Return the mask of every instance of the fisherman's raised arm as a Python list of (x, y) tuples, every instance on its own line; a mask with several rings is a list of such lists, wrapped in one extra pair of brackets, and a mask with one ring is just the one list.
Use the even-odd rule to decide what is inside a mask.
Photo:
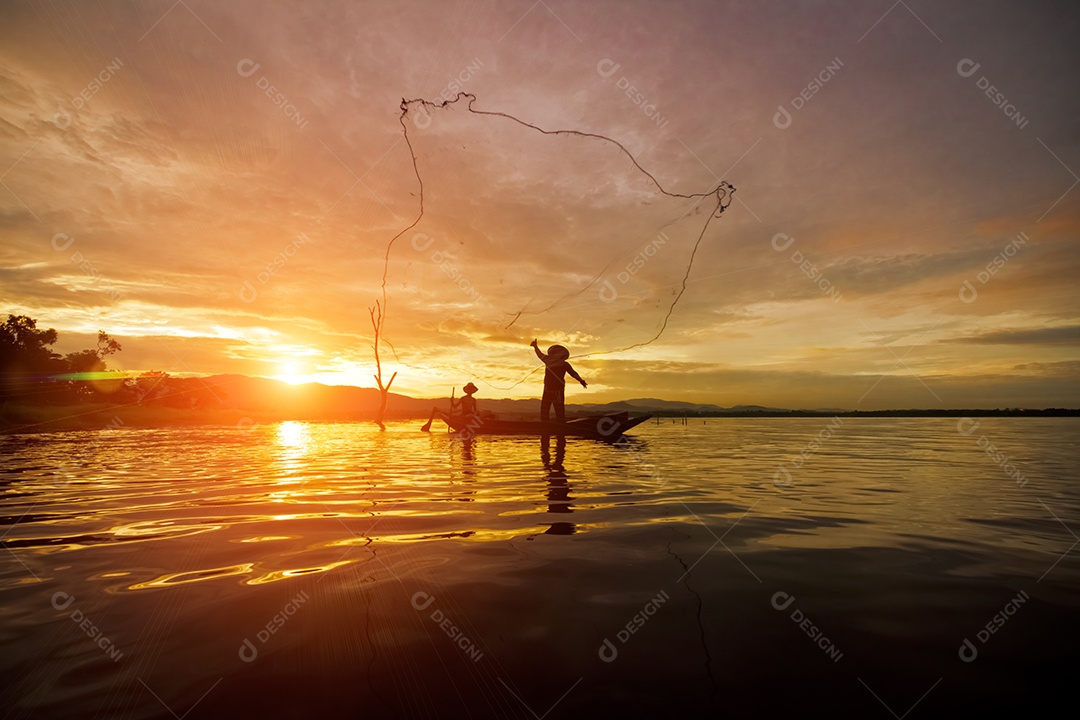
[(581, 377), (572, 367), (569, 363), (565, 363), (566, 369), (568, 374), (579, 382), (583, 387), (587, 387), (587, 383)]

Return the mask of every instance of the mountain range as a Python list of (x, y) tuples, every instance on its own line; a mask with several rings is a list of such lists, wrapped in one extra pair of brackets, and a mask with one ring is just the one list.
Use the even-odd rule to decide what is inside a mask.
[[(292, 385), (279, 380), (237, 375), (217, 375), (200, 378), (169, 378), (170, 391), (188, 394), (199, 390), (202, 397), (212, 397), (214, 404), (223, 408), (275, 415), (285, 415), (308, 418), (332, 418), (365, 419), (374, 417), (380, 398), (378, 389), (347, 386), (331, 386), (315, 383)], [(606, 403), (567, 404), (567, 415), (582, 415), (615, 412), (677, 416), (772, 412), (785, 413), (784, 409), (750, 405), (723, 407), (719, 405), (646, 398)], [(389, 393), (386, 414), (387, 419), (426, 417), (434, 404), (446, 409), (448, 398), (416, 398), (396, 393)], [(504, 418), (530, 418), (539, 415), (540, 399), (492, 399), (477, 397), (481, 410), (493, 412)]]

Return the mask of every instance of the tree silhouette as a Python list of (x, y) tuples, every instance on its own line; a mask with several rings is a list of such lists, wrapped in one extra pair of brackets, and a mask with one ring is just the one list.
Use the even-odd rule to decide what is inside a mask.
[(0, 328), (0, 368), (5, 374), (14, 373), (43, 373), (61, 370), (60, 356), (52, 351), (50, 346), (56, 342), (58, 336), (56, 329), (38, 330), (36, 320), (24, 315), (10, 315)]
[(98, 372), (107, 370), (105, 361), (106, 357), (122, 350), (121, 345), (106, 333), (99, 330), (96, 349), (89, 349), (67, 354), (63, 360), (66, 366), (66, 370), (71, 373)]
[(95, 396), (98, 391), (82, 378), (66, 378), (66, 382), (57, 381), (57, 376), (106, 371), (105, 358), (122, 350), (121, 345), (104, 331), (99, 331), (96, 347), (67, 354), (62, 357), (51, 349), (59, 336), (55, 329), (38, 329), (36, 320), (28, 316), (9, 314), (7, 319), (0, 327), (0, 397), (7, 398), (17, 397), (29, 400), (59, 402), (71, 401)]
[(374, 335), (373, 349), (376, 366), (376, 372), (374, 376), (380, 393), (380, 403), (376, 417), (376, 422), (382, 431), (386, 429), (383, 421), (390, 388), (397, 374), (396, 370), (385, 384), (383, 385), (379, 345), (381, 340), (382, 327), (384, 318), (380, 302), (376, 301), (375, 307), (369, 309)]

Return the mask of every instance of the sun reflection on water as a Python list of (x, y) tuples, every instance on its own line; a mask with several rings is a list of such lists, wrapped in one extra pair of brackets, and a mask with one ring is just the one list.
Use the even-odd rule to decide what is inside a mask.
[[(295, 486), (303, 484), (309, 471), (308, 461), (313, 449), (312, 432), (307, 423), (295, 421), (284, 421), (277, 426), (276, 437), (276, 459), (281, 475), (275, 479), (275, 484)], [(288, 490), (278, 490), (270, 494), (275, 502), (285, 502), (287, 499), (303, 495), (303, 491), (292, 489)]]
[(310, 440), (310, 431), (306, 423), (295, 421), (284, 421), (277, 426), (277, 441), (279, 445), (290, 450), (289, 456), (299, 456), (307, 453)]

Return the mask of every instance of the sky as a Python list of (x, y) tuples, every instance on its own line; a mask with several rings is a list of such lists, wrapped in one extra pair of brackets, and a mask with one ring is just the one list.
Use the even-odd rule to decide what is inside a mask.
[[(243, 2), (94, 2), (5, 2), (0, 9), (0, 313), (26, 314), (59, 331), (62, 353), (90, 346), (99, 328), (123, 343), (110, 365), (132, 372), (162, 370), (178, 375), (231, 373), (373, 387), (372, 306), (384, 306), (382, 368), (394, 391), (433, 398), (473, 380), (481, 398), (536, 397), (542, 381), (529, 342), (565, 344), (589, 387), (569, 390), (570, 403), (652, 397), (729, 405), (841, 409), (1080, 407), (1080, 94), (1080, 12), (1073, 3), (911, 0), (788, 2)], [(476, 96), (472, 108), (516, 117), (470, 114), (467, 98), (438, 109), (402, 100), (453, 100), (461, 90)], [(725, 213), (714, 218), (715, 196), (706, 198), (723, 180), (737, 188)], [(542, 134), (536, 129), (578, 131), (596, 136)]]

